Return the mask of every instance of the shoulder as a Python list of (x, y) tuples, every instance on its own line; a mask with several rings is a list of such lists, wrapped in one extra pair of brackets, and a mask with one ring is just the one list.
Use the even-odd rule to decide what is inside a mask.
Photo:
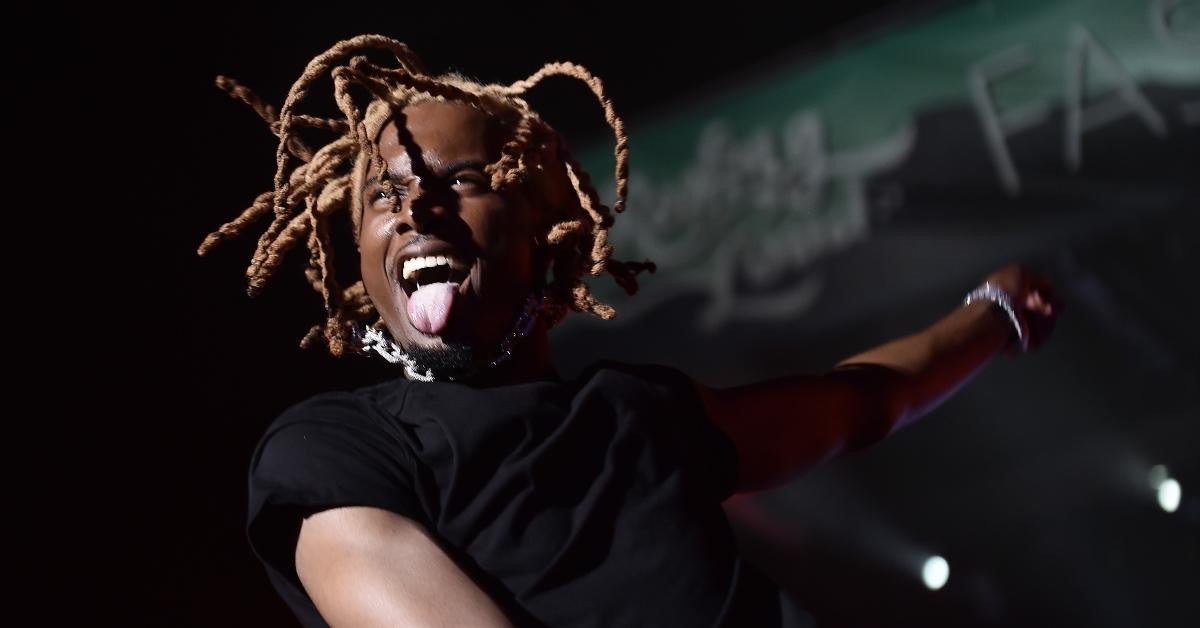
[(661, 444), (680, 455), (684, 465), (690, 470), (706, 495), (716, 501), (723, 501), (733, 492), (737, 475), (737, 456), (734, 444), (727, 434), (714, 423), (702, 395), (707, 389), (680, 368), (660, 363), (637, 363), (609, 360), (603, 360), (593, 366), (606, 372), (615, 372), (646, 402), (640, 414), (653, 419), (649, 422), (659, 432), (667, 437)]
[(394, 478), (413, 464), (401, 432), (385, 429), (376, 407), (357, 391), (334, 390), (310, 396), (287, 407), (270, 423), (254, 448), (250, 465), (251, 489), (282, 486), (297, 491), (314, 486), (363, 483), (370, 479)]
[(701, 388), (698, 382), (681, 369), (670, 365), (658, 363), (639, 363), (614, 360), (600, 360), (591, 364), (585, 372), (590, 377), (595, 377), (595, 373), (612, 374), (628, 386), (655, 398), (671, 404), (679, 404), (679, 409), (698, 410), (703, 411), (700, 394)]
[(692, 378), (680, 369), (669, 365), (656, 363), (639, 363), (608, 359), (594, 361), (584, 372), (589, 377), (602, 372), (615, 372), (637, 380), (646, 385), (663, 388), (680, 388), (689, 389), (695, 387)]
[(372, 405), (353, 392), (335, 391), (317, 394), (287, 407), (272, 421), (255, 447), (248, 473), (247, 535), (258, 557), (294, 584), (298, 584), (291, 558), (301, 520), (317, 512), (345, 506), (366, 506), (389, 511), (423, 523), (427, 522), (415, 478), (412, 452), (398, 432), (384, 429)]
[(338, 420), (358, 423), (371, 422), (373, 418), (367, 400), (360, 391), (349, 391), (335, 390), (316, 394), (287, 406), (268, 426), (267, 433), (294, 424), (309, 421)]
[(257, 443), (254, 458), (256, 463), (267, 450), (279, 449), (280, 443), (287, 443), (309, 431), (315, 431), (323, 433), (336, 432), (339, 425), (350, 428), (370, 426), (373, 422), (362, 401), (353, 394), (345, 391), (330, 391), (317, 394), (292, 404), (284, 409), (270, 422)]

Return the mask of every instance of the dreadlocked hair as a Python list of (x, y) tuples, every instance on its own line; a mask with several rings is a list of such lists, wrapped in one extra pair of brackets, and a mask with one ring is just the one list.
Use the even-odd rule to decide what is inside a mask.
[[(590, 313), (605, 320), (615, 318), (616, 309), (597, 300), (582, 276), (609, 273), (630, 296), (638, 291), (637, 273), (657, 270), (653, 261), (629, 262), (614, 261), (607, 234), (616, 214), (624, 211), (628, 185), (628, 142), (621, 119), (617, 116), (600, 80), (583, 67), (569, 62), (548, 63), (528, 78), (509, 85), (483, 84), (454, 73), (430, 77), (408, 45), (384, 36), (367, 34), (340, 41), (308, 63), (301, 77), (292, 85), (279, 111), (230, 77), (217, 76), (216, 86), (252, 108), (279, 139), (273, 189), (259, 194), (239, 216), (208, 235), (196, 251), (202, 256), (271, 213), (274, 218), (261, 237), (246, 272), (249, 297), (258, 296), (289, 250), (303, 240), (310, 252), (305, 274), (310, 286), (320, 294), (327, 314), (324, 323), (312, 326), (299, 345), (306, 349), (321, 335), (334, 357), (353, 349), (352, 332), (356, 324), (373, 319), (376, 329), (384, 326), (361, 280), (343, 289), (335, 278), (330, 226), (335, 217), (348, 212), (356, 243), (361, 223), (358, 185), (367, 168), (386, 168), (374, 145), (377, 133), (404, 106), (430, 100), (462, 102), (499, 118), (512, 131), (498, 161), (485, 167), (495, 191), (534, 183), (544, 148), (549, 146), (569, 179), (579, 203), (553, 209), (557, 212), (539, 244), (550, 265), (552, 278), (543, 286), (549, 303), (543, 313), (549, 328), (558, 324), (570, 310)], [(566, 146), (566, 141), (533, 110), (522, 96), (546, 78), (557, 75), (575, 78), (585, 83), (598, 100), (615, 137), (616, 201), (611, 209), (601, 203), (591, 179)], [(334, 98), (345, 119), (330, 119), (296, 113), (315, 81), (328, 73), (334, 83)], [(298, 128), (325, 130), (338, 136), (315, 151), (297, 135)], [(380, 49), (389, 52), (398, 65), (377, 65), (354, 51)], [(353, 85), (363, 89), (373, 98), (364, 112), (354, 101), (349, 90)]]

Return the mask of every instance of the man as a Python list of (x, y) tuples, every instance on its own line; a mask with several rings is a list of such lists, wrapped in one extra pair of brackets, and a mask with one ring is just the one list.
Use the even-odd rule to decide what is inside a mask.
[[(800, 621), (785, 595), (739, 557), (719, 503), (732, 494), (777, 486), (831, 456), (869, 444), (928, 413), (1006, 346), (1014, 353), (1041, 345), (1061, 311), (1046, 282), (1014, 264), (993, 273), (965, 304), (925, 330), (849, 358), (822, 375), (796, 375), (723, 390), (702, 385), (674, 368), (599, 360), (571, 381), (562, 379), (550, 359), (548, 332), (570, 309), (612, 319), (614, 309), (596, 300), (581, 276), (608, 273), (634, 295), (640, 270), (655, 270), (651, 262), (617, 262), (606, 237), (614, 218), (558, 135), (519, 96), (551, 74), (584, 80), (598, 98), (617, 139), (617, 213), (623, 212), (627, 178), (627, 139), (600, 82), (578, 65), (552, 64), (513, 86), (482, 85), (456, 75), (428, 76), (407, 46), (383, 36), (366, 35), (343, 41), (312, 61), (277, 116), (241, 85), (220, 77), (217, 84), (254, 106), (280, 137), (275, 188), (202, 244), (200, 253), (275, 210), (248, 272), (252, 294), (260, 289), (292, 244), (306, 240), (312, 253), (308, 275), (330, 315), (304, 339), (305, 347), (322, 334), (333, 354), (373, 352), (403, 366), (406, 377), (358, 389), (318, 394), (287, 409), (268, 429), (251, 460), (248, 535), (273, 584), (305, 625), (424, 626), (795, 625)], [(332, 272), (330, 220), (348, 212), (360, 259), (361, 280), (343, 291)], [(326, 120), (294, 113), (312, 83), (329, 72), (345, 120)], [(294, 133), (301, 126), (340, 132), (340, 137), (314, 152)], [(360, 48), (388, 49), (401, 67), (379, 67), (360, 55), (335, 65)], [(373, 97), (363, 112), (350, 93), (355, 85)]]

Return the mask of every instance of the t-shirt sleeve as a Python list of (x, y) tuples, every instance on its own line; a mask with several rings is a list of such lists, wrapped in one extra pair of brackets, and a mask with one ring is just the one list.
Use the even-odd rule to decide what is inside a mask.
[(247, 536), (254, 553), (264, 564), (273, 585), (304, 621), (306, 613), (296, 607), (316, 613), (295, 571), (294, 553), (303, 518), (322, 510), (345, 506), (370, 506), (395, 512), (428, 526), (427, 517), (414, 488), (413, 459), (401, 439), (382, 427), (379, 419), (363, 401), (344, 391), (318, 394), (287, 409), (272, 423), (255, 448), (249, 470)]
[(666, 408), (665, 418), (671, 422), (680, 443), (687, 467), (695, 481), (703, 483), (706, 495), (717, 501), (724, 501), (734, 493), (738, 478), (738, 462), (736, 448), (731, 438), (712, 421), (691, 377), (675, 367), (659, 364), (637, 364), (626, 366), (646, 383)]

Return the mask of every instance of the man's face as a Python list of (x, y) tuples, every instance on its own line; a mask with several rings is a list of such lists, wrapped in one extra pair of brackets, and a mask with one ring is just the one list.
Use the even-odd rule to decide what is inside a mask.
[(519, 193), (505, 194), (492, 190), (484, 166), (497, 160), (506, 135), (502, 126), (482, 111), (461, 103), (429, 101), (410, 106), (382, 128), (377, 140), (380, 155), (386, 163), (398, 212), (394, 212), (379, 178), (377, 164), (369, 165), (361, 185), (362, 218), (359, 239), (362, 278), (367, 292), (395, 340), (412, 356), (453, 371), (491, 360), (534, 284), (534, 242), (537, 213)]

